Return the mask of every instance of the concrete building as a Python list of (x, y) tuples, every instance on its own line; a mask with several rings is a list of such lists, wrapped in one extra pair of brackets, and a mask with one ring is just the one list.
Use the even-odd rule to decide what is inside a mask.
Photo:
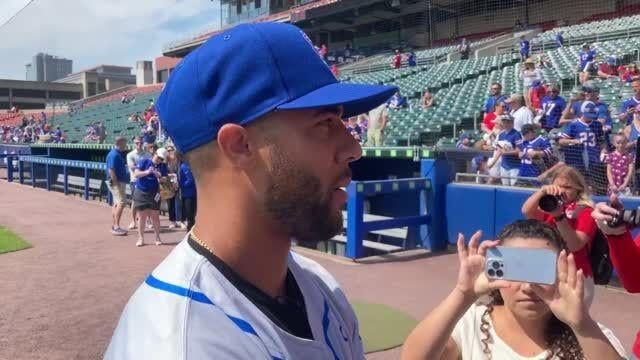
[(163, 56), (155, 59), (155, 64), (154, 83), (164, 83), (168, 80), (169, 76), (172, 71), (182, 59), (174, 57)]
[(141, 86), (150, 85), (154, 83), (153, 70), (153, 63), (150, 61), (136, 61), (136, 85), (140, 87)]
[(83, 91), (83, 98), (89, 97), (109, 91), (114, 90), (127, 85), (136, 85), (136, 76), (131, 74), (132, 68), (128, 67), (111, 65), (101, 65), (87, 70), (74, 73), (64, 78), (57, 80), (58, 83), (77, 84), (81, 84)]
[(30, 81), (49, 82), (63, 78), (72, 73), (72, 60), (67, 59), (43, 53), (39, 53), (32, 57), (32, 63), (26, 65), (26, 80)]
[(82, 86), (79, 84), (68, 84), (49, 82), (39, 82), (15, 80), (4, 80), (0, 79), (0, 109), (7, 110), (16, 105), (20, 109), (44, 109), (48, 103), (66, 103), (77, 100), (82, 99)]

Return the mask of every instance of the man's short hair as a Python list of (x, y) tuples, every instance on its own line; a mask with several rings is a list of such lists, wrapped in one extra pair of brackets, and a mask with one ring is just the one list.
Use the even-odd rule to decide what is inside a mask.
[(121, 136), (117, 136), (115, 139), (114, 144), (118, 144), (120, 142), (125, 142), (126, 144), (127, 140), (125, 137)]
[(532, 124), (524, 124), (521, 129), (521, 134), (524, 135), (525, 135), (532, 132), (536, 132), (536, 126)]

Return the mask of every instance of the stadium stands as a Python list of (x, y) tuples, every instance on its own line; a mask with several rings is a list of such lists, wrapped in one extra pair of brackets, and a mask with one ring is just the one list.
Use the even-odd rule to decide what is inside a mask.
[(589, 22), (563, 27), (558, 27), (542, 33), (533, 39), (533, 43), (554, 43), (556, 34), (561, 31), (566, 42), (570, 44), (576, 44), (580, 42), (606, 38), (626, 37), (640, 34), (640, 15), (621, 17), (610, 20), (602, 20)]

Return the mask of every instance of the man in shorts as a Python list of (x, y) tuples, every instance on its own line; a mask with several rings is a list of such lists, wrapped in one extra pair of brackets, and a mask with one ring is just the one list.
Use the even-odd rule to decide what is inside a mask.
[[(130, 176), (130, 192), (132, 197), (133, 197), (136, 180), (137, 180), (134, 174), (137, 165), (140, 160), (151, 157), (151, 154), (147, 152), (143, 146), (142, 139), (139, 135), (134, 138), (134, 144), (135, 148), (126, 155), (127, 165), (129, 170)], [(132, 221), (129, 226), (129, 230), (134, 230), (137, 226), (137, 211), (134, 205), (133, 198), (132, 201)]]
[(112, 212), (112, 220), (111, 233), (116, 236), (122, 236), (127, 234), (127, 230), (120, 228), (120, 221), (125, 204), (126, 196), (126, 185), (130, 179), (127, 170), (126, 160), (124, 154), (126, 150), (127, 142), (126, 138), (122, 137), (116, 137), (114, 146), (108, 154), (106, 158), (106, 180), (108, 188), (112, 196), (113, 203)]

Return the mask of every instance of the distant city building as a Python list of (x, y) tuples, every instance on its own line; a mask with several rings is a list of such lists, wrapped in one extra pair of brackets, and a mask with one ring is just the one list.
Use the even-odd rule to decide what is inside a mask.
[(26, 65), (26, 80), (30, 81), (51, 82), (63, 78), (72, 73), (72, 67), (73, 61), (71, 60), (43, 53), (39, 53), (32, 57), (32, 63)]
[(89, 97), (130, 85), (136, 85), (136, 76), (132, 74), (132, 67), (109, 65), (101, 65), (92, 68), (71, 74), (64, 78), (57, 80), (58, 83), (71, 83), (82, 84), (83, 90), (83, 98)]

